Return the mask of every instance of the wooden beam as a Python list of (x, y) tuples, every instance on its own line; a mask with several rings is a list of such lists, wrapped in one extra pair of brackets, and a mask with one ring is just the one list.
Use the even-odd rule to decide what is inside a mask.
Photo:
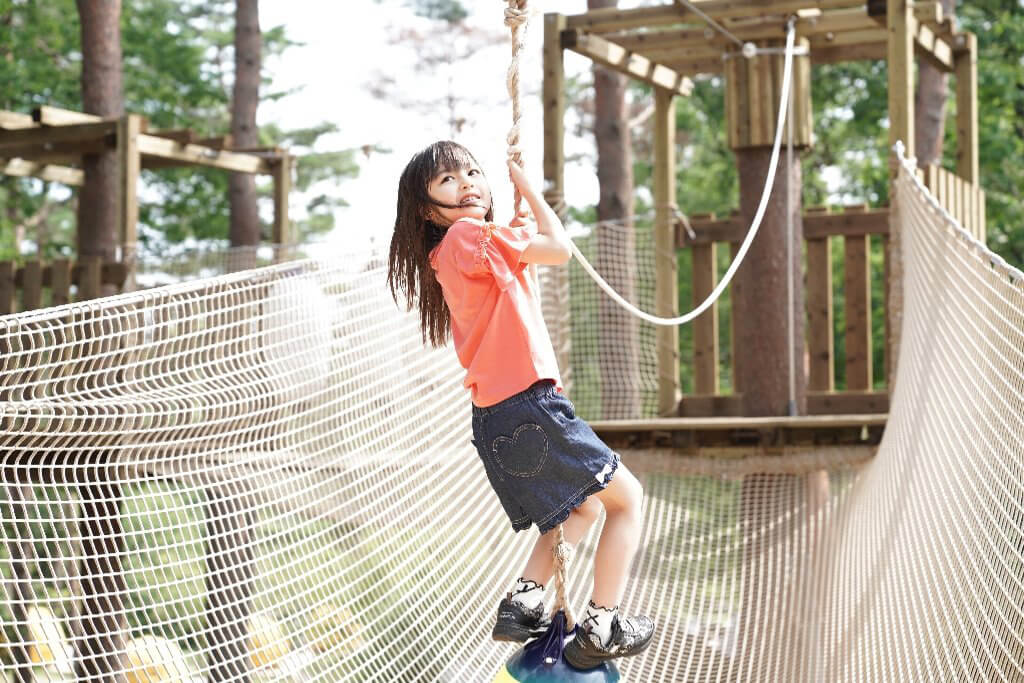
[(293, 158), (285, 152), (273, 165), (273, 174), (274, 221), (272, 229), (272, 242), (276, 245), (283, 245), (292, 243), (292, 237), (290, 233), (289, 206), (289, 199), (292, 183)]
[(82, 170), (68, 167), (42, 163), (21, 159), (10, 159), (0, 170), (0, 174), (23, 177), (36, 177), (46, 181), (57, 182), (67, 185), (78, 186), (82, 185), (84, 181), (84, 174)]
[(693, 82), (688, 78), (680, 75), (670, 68), (655, 62), (641, 55), (632, 53), (622, 47), (603, 38), (578, 31), (567, 31), (562, 34), (562, 46), (589, 58), (593, 61), (625, 74), (634, 79), (674, 94), (688, 95), (692, 92)]
[(848, 210), (842, 213), (805, 212), (803, 216), (804, 235), (805, 239), (818, 239), (836, 235), (851, 236), (862, 236), (876, 234), (889, 234), (889, 212), (888, 208), (868, 210)]
[(556, 204), (564, 203), (564, 170), (565, 162), (564, 139), (564, 118), (566, 106), (565, 89), (565, 76), (561, 38), (566, 22), (566, 16), (552, 13), (545, 15), (543, 57), (543, 77), (542, 90), (544, 113), (544, 146), (543, 169), (544, 181), (549, 203), (558, 210)]
[(849, 45), (834, 47), (811, 47), (811, 59), (814, 64), (836, 63), (856, 61), (877, 60), (885, 60), (887, 56), (888, 45), (886, 40), (881, 42), (856, 45)]
[(131, 292), (135, 287), (135, 277), (137, 249), (137, 227), (139, 214), (138, 197), (138, 183), (141, 166), (141, 156), (138, 143), (143, 122), (141, 116), (129, 114), (122, 117), (118, 127), (117, 142), (117, 154), (119, 173), (119, 190), (118, 236), (122, 252), (121, 260), (128, 266), (128, 280), (125, 289)]
[(912, 24), (915, 42), (915, 54), (928, 60), (941, 71), (948, 73), (954, 70), (951, 46), (937, 35), (925, 24), (914, 20)]
[[(677, 261), (674, 248), (674, 222), (670, 207), (676, 204), (675, 190), (676, 186), (675, 136), (676, 124), (674, 95), (666, 89), (654, 89), (655, 111), (652, 119), (654, 132), (654, 170), (652, 179), (655, 208), (655, 301), (656, 315), (663, 317), (676, 317), (679, 311)], [(679, 326), (658, 326), (656, 334), (658, 388), (658, 411), (661, 416), (675, 414), (680, 396), (679, 363)]]
[(99, 140), (115, 134), (118, 126), (116, 119), (98, 122), (75, 124), (61, 126), (25, 128), (13, 130), (0, 130), (0, 154), (6, 154), (6, 150), (14, 148), (42, 146), (50, 146), (64, 142), (89, 142)]
[(977, 86), (977, 40), (975, 34), (962, 34), (962, 39), (955, 61), (957, 114), (957, 174), (973, 185), (980, 184), (978, 150), (979, 142)]
[(52, 126), (87, 123), (95, 123), (103, 121), (102, 117), (90, 114), (48, 106), (43, 106), (32, 109), (32, 118), (34, 122), (42, 126)]
[[(911, 30), (912, 12), (910, 0), (888, 0), (886, 6), (886, 24), (888, 32), (888, 82), (889, 144), (891, 150), (898, 140), (903, 142), (907, 158), (915, 156), (914, 105), (915, 90), (914, 83), (914, 40)], [(889, 346), (886, 350), (887, 366), (887, 385), (890, 392), (895, 389), (896, 373), (900, 348), (903, 316), (903, 278), (902, 241), (895, 211), (892, 215), (886, 257), (888, 269), (887, 292), (887, 328), (889, 332)], [(888, 154), (891, 183), (896, 180), (900, 163), (893, 151)]]
[(35, 125), (31, 116), (26, 114), (4, 110), (0, 110), (0, 130), (12, 130), (26, 128), (30, 128)]
[(268, 161), (254, 155), (215, 150), (210, 148), (192, 144), (183, 145), (174, 141), (141, 133), (138, 137), (138, 145), (145, 166), (145, 157), (152, 157), (177, 161), (187, 164), (203, 166), (238, 172), (268, 174), (272, 173), (272, 169)]

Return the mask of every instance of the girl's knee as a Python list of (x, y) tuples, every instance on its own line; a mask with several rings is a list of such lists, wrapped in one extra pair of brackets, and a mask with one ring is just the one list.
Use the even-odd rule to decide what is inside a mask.
[(584, 500), (585, 501), (573, 511), (573, 515), (578, 515), (580, 519), (588, 525), (596, 521), (602, 509), (602, 505), (595, 497), (591, 496)]

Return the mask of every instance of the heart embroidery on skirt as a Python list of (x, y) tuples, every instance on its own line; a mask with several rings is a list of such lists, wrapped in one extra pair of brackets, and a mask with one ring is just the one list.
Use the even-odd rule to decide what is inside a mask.
[(493, 440), (492, 447), (495, 460), (502, 470), (515, 477), (530, 477), (536, 475), (542, 469), (548, 453), (548, 437), (539, 425), (529, 423), (518, 426), (511, 437), (500, 436)]

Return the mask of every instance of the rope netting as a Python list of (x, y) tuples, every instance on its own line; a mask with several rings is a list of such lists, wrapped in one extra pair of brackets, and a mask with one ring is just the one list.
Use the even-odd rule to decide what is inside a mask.
[[(489, 639), (498, 600), (517, 575), (532, 544), (532, 534), (512, 534), (471, 445), (469, 400), (454, 352), (424, 349), (416, 318), (397, 310), (385, 288), (383, 264), (367, 253), (326, 261), (302, 260), (83, 303), (0, 318), (0, 459), (2, 463), (0, 575), (4, 591), (0, 671), (10, 680), (100, 681), (121, 671), (126, 681), (488, 681), (512, 650)], [(1024, 288), (1020, 274), (997, 262), (939, 212), (911, 174), (902, 173), (896, 189), (905, 263), (904, 328), (892, 411), (882, 446), (871, 462), (821, 471), (819, 462), (842, 460), (804, 446), (779, 454), (754, 451), (724, 460), (688, 458), (665, 448), (621, 453), (645, 486), (644, 533), (622, 609), (652, 615), (659, 624), (650, 650), (619, 665), (626, 681), (1019, 680), (1024, 674)], [(600, 354), (602, 306), (596, 288), (565, 294), (566, 268), (542, 272), (554, 339), (573, 354)], [(623, 331), (636, 344), (638, 373), (633, 384), (599, 379), (600, 368), (572, 367), (571, 396), (584, 416), (595, 417), (605, 396), (622, 411), (637, 404), (613, 397), (653, 382), (652, 326), (637, 321)], [(578, 608), (588, 599), (598, 523), (577, 547), (567, 575), (569, 601)], [(642, 257), (618, 278), (643, 283)]]

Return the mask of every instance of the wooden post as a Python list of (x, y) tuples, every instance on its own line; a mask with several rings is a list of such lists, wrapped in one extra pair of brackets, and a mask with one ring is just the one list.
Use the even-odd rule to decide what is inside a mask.
[(292, 174), (293, 158), (285, 151), (274, 166), (272, 175), (273, 179), (274, 217), (272, 240), (273, 245), (283, 247), (291, 243), (292, 239), (290, 231), (289, 208), (288, 204), (292, 181)]
[(866, 235), (845, 236), (845, 255), (844, 282), (846, 321), (845, 341), (846, 361), (846, 391), (867, 391), (872, 389), (873, 380), (872, 363), (871, 327), (870, 236)]
[(834, 343), (832, 287), (832, 264), (829, 237), (815, 238), (806, 241), (807, 266), (806, 283), (807, 288), (808, 340), (810, 361), (808, 387), (812, 391), (833, 391), (835, 387), (834, 380)]
[(957, 174), (971, 185), (979, 185), (978, 134), (977, 80), (977, 40), (974, 34), (967, 33), (957, 38), (964, 41), (964, 47), (955, 53), (956, 95), (957, 99)]
[[(565, 157), (564, 146), (565, 78), (561, 35), (566, 25), (566, 16), (551, 12), (544, 17), (543, 73), (543, 102), (544, 148), (543, 167), (545, 200), (564, 221), (567, 213), (564, 197), (564, 173)], [(547, 321), (564, 385), (571, 394), (573, 376), (570, 361), (571, 346), (569, 325), (564, 323), (566, 311), (554, 310)], [(545, 296), (552, 288), (557, 292), (568, 292), (568, 267), (549, 270), (551, 278), (545, 290)]]
[(0, 261), (0, 315), (7, 315), (15, 312), (15, 282), (16, 268), (13, 261)]
[(25, 311), (36, 310), (42, 307), (42, 290), (43, 280), (42, 265), (40, 261), (35, 260), (25, 262), (21, 270), (22, 306), (21, 310)]
[(135, 114), (128, 114), (120, 118), (117, 129), (117, 155), (120, 179), (119, 215), (118, 237), (121, 248), (121, 261), (127, 265), (127, 275), (122, 291), (135, 291), (135, 281), (137, 250), (138, 198), (138, 182), (141, 166), (141, 155), (137, 141), (142, 129), (142, 117)]
[[(719, 326), (718, 307), (717, 302), (693, 321), (693, 347), (694, 393), (698, 395), (713, 395), (719, 392), (719, 361), (718, 344)], [(709, 296), (717, 284), (716, 264), (717, 244), (711, 243), (695, 245), (692, 250), (693, 307), (697, 306)]]
[[(662, 89), (655, 89), (654, 137), (654, 171), (653, 176), (655, 211), (655, 285), (656, 315), (663, 317), (674, 317), (678, 315), (678, 282), (674, 227), (675, 185), (676, 168), (675, 161), (675, 117), (674, 94)], [(678, 342), (678, 326), (658, 326), (656, 334), (658, 388), (658, 414), (664, 416), (677, 415), (680, 397)]]
[[(914, 110), (914, 38), (912, 33), (913, 11), (910, 0), (889, 0), (886, 5), (886, 23), (888, 34), (888, 73), (889, 141), (890, 146), (901, 140), (905, 147), (905, 154), (910, 157), (915, 155)], [(895, 196), (891, 196), (890, 228), (887, 258), (889, 277), (887, 281), (888, 351), (887, 383), (890, 394), (894, 389), (900, 344), (903, 313), (903, 269), (901, 251), (900, 208), (895, 200)], [(889, 156), (890, 177), (894, 182), (898, 169), (898, 160), (891, 150)]]

